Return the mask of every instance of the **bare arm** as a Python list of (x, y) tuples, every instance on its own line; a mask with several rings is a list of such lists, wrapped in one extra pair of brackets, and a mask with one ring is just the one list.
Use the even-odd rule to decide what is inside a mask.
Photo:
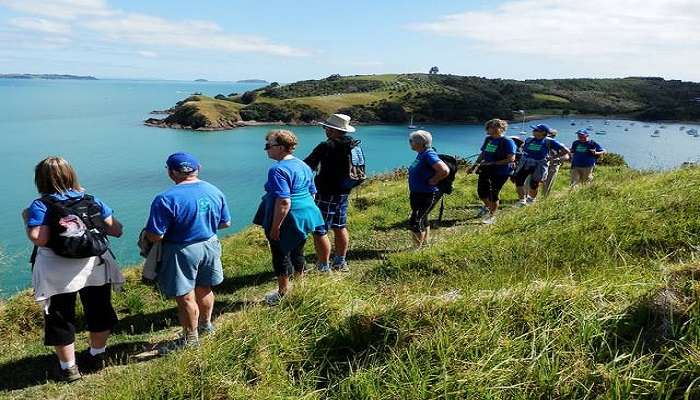
[(281, 226), (284, 220), (288, 214), (291, 207), (291, 200), (288, 198), (277, 198), (275, 201), (274, 212), (271, 230), (270, 234), (270, 238), (274, 240), (280, 240), (280, 232)]
[(231, 226), (231, 222), (229, 221), (225, 222), (221, 222), (218, 227), (218, 229), (223, 229), (227, 228)]
[(146, 239), (153, 243), (155, 243), (163, 240), (164, 236), (153, 233), (146, 231), (145, 234)]
[(467, 174), (469, 174), (473, 173), (478, 166), (482, 163), (484, 156), (483, 152), (479, 154), (479, 155), (472, 165), (467, 169)]
[[(45, 225), (40, 225), (42, 226), (26, 227), (26, 233), (28, 238), (34, 245), (39, 246), (46, 246), (49, 240), (50, 235), (49, 226)], [(28, 213), (28, 209), (24, 209), (21, 214), (25, 227), (29, 217)]]
[(123, 225), (117, 219), (111, 216), (104, 220), (105, 226), (105, 233), (110, 236), (117, 237), (121, 237), (123, 233)]
[(429, 179), (428, 183), (433, 186), (443, 179), (449, 175), (449, 167), (442, 160), (433, 164), (432, 167), (435, 173), (431, 179)]

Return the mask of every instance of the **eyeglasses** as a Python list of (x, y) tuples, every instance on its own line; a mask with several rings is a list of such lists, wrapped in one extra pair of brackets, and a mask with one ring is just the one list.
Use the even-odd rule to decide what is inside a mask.
[(268, 150), (275, 146), (282, 146), (279, 144), (274, 144), (266, 143), (264, 149), (264, 150)]

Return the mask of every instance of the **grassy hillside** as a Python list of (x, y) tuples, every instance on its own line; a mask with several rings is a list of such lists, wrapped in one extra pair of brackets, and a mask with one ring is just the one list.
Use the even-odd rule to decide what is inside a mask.
[(552, 197), (524, 209), (512, 209), (515, 198), (511, 183), (504, 192), (506, 207), (495, 226), (480, 226), (473, 216), (478, 203), (475, 197), (475, 176), (458, 175), (457, 192), (448, 197), (446, 215), (431, 247), (412, 252), (404, 221), (409, 213), (404, 173), (373, 180), (352, 196), (350, 213), (353, 239), (350, 274), (309, 275), (274, 309), (261, 304), (262, 295), (275, 287), (266, 243), (259, 229), (251, 228), (224, 240), (225, 283), (218, 289), (217, 332), (203, 341), (202, 347), (147, 361), (137, 356), (147, 346), (175, 335), (175, 305), (138, 281), (137, 271), (131, 270), (125, 292), (115, 297), (121, 321), (111, 345), (116, 365), (71, 385), (45, 383), (44, 370), (56, 361), (41, 344), (41, 314), (25, 292), (0, 306), (0, 389), (7, 398), (18, 398), (175, 399), (196, 398), (415, 399), (456, 398), (524, 399), (539, 398), (698, 398), (700, 369), (700, 263), (698, 257), (700, 238), (700, 167), (661, 173), (643, 173), (620, 167), (602, 167), (591, 186), (569, 190), (562, 176)]
[(175, 107), (173, 115), (163, 121), (164, 125), (187, 127), (209, 122), (208, 129), (224, 129), (232, 125), (231, 120), (252, 120), (264, 122), (309, 122), (322, 119), (332, 113), (343, 112), (362, 122), (405, 123), (412, 117), (418, 122), (477, 122), (496, 117), (513, 119), (515, 110), (525, 109), (531, 114), (536, 113), (560, 115), (590, 114), (609, 115), (622, 115), (645, 120), (700, 120), (700, 83), (669, 81), (658, 78), (528, 80), (521, 81), (447, 75), (409, 74), (381, 75), (332, 76), (318, 80), (306, 80), (284, 85), (273, 83), (265, 87), (241, 94), (217, 95), (215, 99), (198, 97), (196, 102), (188, 101)]

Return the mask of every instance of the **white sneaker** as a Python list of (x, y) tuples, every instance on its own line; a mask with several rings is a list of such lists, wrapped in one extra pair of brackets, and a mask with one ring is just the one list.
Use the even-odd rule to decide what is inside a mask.
[(480, 207), (477, 213), (476, 217), (479, 218), (483, 217), (489, 213), (489, 209), (487, 207), (483, 206), (481, 207)]
[(495, 216), (488, 216), (482, 220), (481, 223), (483, 224), (490, 225), (495, 224), (496, 221)]
[(537, 198), (533, 198), (528, 196), (526, 202), (527, 205), (531, 205), (535, 203), (536, 199)]
[(523, 207), (527, 205), (527, 203), (526, 199), (521, 199), (514, 205), (517, 207)]

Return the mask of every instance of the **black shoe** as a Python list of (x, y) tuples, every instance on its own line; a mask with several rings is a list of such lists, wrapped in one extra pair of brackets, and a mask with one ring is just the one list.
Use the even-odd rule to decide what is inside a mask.
[(107, 364), (106, 352), (100, 353), (94, 356), (90, 354), (88, 349), (86, 353), (84, 362), (85, 370), (91, 372), (96, 372), (101, 370), (105, 368)]
[(60, 381), (68, 383), (76, 381), (82, 378), (82, 377), (78, 369), (77, 364), (69, 368), (65, 369), (59, 368), (58, 379)]

